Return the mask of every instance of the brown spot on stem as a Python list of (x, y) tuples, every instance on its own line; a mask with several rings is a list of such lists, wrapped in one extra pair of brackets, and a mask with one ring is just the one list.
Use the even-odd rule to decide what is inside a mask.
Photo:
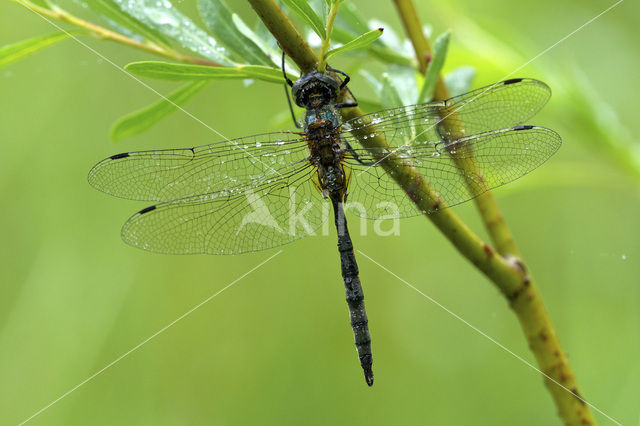
[(542, 331), (540, 331), (538, 335), (540, 339), (544, 342), (546, 342), (548, 340), (548, 336), (545, 332), (544, 330)]
[(492, 257), (494, 253), (492, 248), (486, 243), (484, 243), (483, 246), (483, 248), (485, 252), (486, 253), (488, 258)]
[(573, 387), (571, 390), (572, 394), (579, 400), (582, 405), (586, 405), (584, 400), (576, 387)]
[(514, 263), (522, 272), (526, 274), (527, 271), (525, 266), (523, 262), (520, 259), (516, 258), (515, 257)]
[(524, 287), (519, 287), (519, 288), (509, 295), (507, 297), (510, 302), (515, 302), (515, 301), (520, 295), (524, 289)]
[(508, 254), (504, 256), (507, 261), (513, 266), (517, 268), (523, 275), (526, 275), (527, 273), (526, 267), (522, 261), (517, 257), (513, 255)]

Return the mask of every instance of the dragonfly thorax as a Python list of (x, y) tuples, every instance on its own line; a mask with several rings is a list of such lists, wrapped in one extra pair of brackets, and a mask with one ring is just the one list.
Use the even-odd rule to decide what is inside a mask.
[(324, 133), (333, 132), (339, 124), (338, 113), (331, 103), (317, 108), (309, 109), (305, 112), (303, 124), (305, 132), (310, 133), (308, 132)]

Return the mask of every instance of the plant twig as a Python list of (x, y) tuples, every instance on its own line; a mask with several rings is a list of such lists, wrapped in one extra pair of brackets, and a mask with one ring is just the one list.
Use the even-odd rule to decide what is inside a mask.
[(59, 21), (68, 23), (76, 27), (86, 30), (89, 34), (102, 39), (117, 42), (135, 48), (162, 56), (182, 62), (213, 66), (221, 66), (217, 63), (203, 58), (184, 54), (167, 46), (163, 46), (149, 42), (141, 42), (87, 21), (77, 17), (57, 6), (53, 10), (39, 6), (27, 0), (11, 0), (36, 13)]
[[(456, 248), (466, 258), (492, 281), (509, 301), (520, 321), (532, 351), (535, 355), (563, 419), (568, 424), (594, 424), (592, 416), (580, 395), (573, 375), (538, 293), (522, 263), (497, 254), (462, 222), (451, 209), (443, 209), (444, 202), (417, 170), (392, 153), (380, 159), (381, 165), (410, 196), (421, 210), (435, 212), (426, 216)], [(303, 72), (309, 72), (317, 62), (317, 57), (273, 0), (249, 0), (250, 4), (265, 23), (282, 47)], [(365, 132), (354, 131), (362, 145), (368, 148), (390, 147), (387, 140), (377, 132), (375, 137), (370, 136), (372, 126)], [(342, 109), (342, 115), (345, 120), (364, 115), (358, 107)], [(383, 151), (379, 149), (371, 152)]]
[(280, 34), (276, 38), (282, 50), (295, 61), (303, 74), (317, 68), (318, 59), (295, 28), (290, 20), (282, 11), (274, 0), (249, 0), (249, 2), (265, 25), (273, 35)]
[[(462, 167), (472, 169), (472, 172), (464, 175), (467, 180), (472, 192), (482, 192), (474, 200), (495, 248), (500, 254), (519, 256), (519, 252), (509, 229), (500, 210), (491, 193), (484, 182), (479, 183), (471, 179), (471, 176), (483, 176), (474, 160), (469, 164), (461, 164)], [(419, 71), (424, 75), (432, 56), (432, 51), (430, 43), (422, 31), (422, 27), (411, 0), (394, 0), (395, 4), (404, 26), (414, 48), (419, 65)], [(442, 109), (442, 125), (453, 138), (464, 135), (464, 131), (460, 126), (456, 112)], [(439, 76), (434, 91), (434, 100), (444, 100), (451, 97), (443, 79)], [(460, 157), (469, 158), (468, 152), (457, 147), (459, 153), (464, 154), (460, 156), (451, 155), (460, 164)]]
[[(561, 417), (566, 424), (573, 424), (587, 425), (595, 423), (588, 406), (574, 396), (579, 395), (576, 381), (533, 281), (529, 275), (528, 288), (509, 299), (512, 308), (516, 313), (526, 336), (542, 370), (555, 380), (571, 390), (573, 394), (568, 393), (548, 378), (545, 380), (557, 406)], [(484, 187), (480, 188), (484, 192), (475, 198), (476, 205), (497, 251), (503, 256), (519, 256), (514, 239), (494, 198), (483, 183)], [(413, 44), (421, 73), (425, 73), (431, 57), (431, 46), (423, 31), (412, 0), (394, 0), (397, 9), (407, 33)], [(442, 118), (444, 127), (452, 136), (465, 134), (453, 111), (445, 111)], [(451, 97), (443, 80), (439, 76), (434, 93), (434, 100), (444, 100)], [(463, 176), (482, 176), (475, 161), (465, 163), (457, 162), (465, 170), (471, 169), (471, 173)], [(518, 264), (525, 268), (523, 261), (517, 260)], [(472, 189), (478, 183), (469, 182)]]
[(326, 71), (326, 63), (325, 56), (329, 49), (330, 48), (331, 36), (335, 19), (339, 8), (339, 6), (342, 0), (335, 0), (331, 5), (329, 13), (327, 18), (326, 29), (326, 38), (322, 40), (321, 44), (320, 59), (318, 66), (318, 70), (322, 72)]

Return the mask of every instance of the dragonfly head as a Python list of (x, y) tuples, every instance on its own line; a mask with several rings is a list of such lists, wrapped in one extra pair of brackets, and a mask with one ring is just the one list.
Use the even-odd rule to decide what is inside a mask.
[(292, 95), (297, 105), (307, 109), (319, 107), (336, 102), (338, 97), (340, 87), (340, 83), (334, 79), (331, 75), (314, 70), (300, 77), (292, 86)]

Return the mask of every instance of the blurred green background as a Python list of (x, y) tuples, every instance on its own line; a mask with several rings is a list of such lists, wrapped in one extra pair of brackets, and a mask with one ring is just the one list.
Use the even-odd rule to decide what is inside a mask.
[[(33, 419), (32, 424), (53, 425), (151, 424), (158, 425), (336, 424), (530, 425), (560, 424), (540, 375), (363, 257), (358, 255), (373, 339), (375, 386), (365, 386), (353, 343), (333, 233), (327, 237), (310, 237), (284, 247), (281, 254)], [(113, 145), (107, 132), (118, 117), (157, 100), (157, 96), (71, 39), (0, 70), (0, 194), (3, 200), (0, 212), (0, 425), (21, 422), (276, 252), (271, 251), (239, 256), (166, 256), (136, 250), (121, 242), (118, 231), (126, 218), (146, 204), (115, 199), (93, 190), (85, 181), (89, 168), (102, 158), (121, 151), (199, 145), (220, 139), (191, 118), (179, 112), (140, 136)], [(546, 80), (555, 92), (549, 104), (531, 123), (553, 128), (563, 136), (564, 146), (547, 164), (514, 184), (494, 191), (533, 273), (586, 399), (622, 424), (638, 424), (640, 407), (640, 205), (638, 177), (603, 147), (624, 138), (632, 142), (640, 135), (638, 94), (640, 90), (640, 5), (627, 0), (514, 75)], [(453, 30), (445, 72), (465, 63), (478, 68), (474, 88), (500, 79), (611, 5), (611, 1), (459, 1), (451, 2), (417, 1), (421, 19), (437, 32)], [(458, 254), (424, 217), (402, 220), (400, 237), (378, 237), (369, 223), (369, 236), (354, 235), (356, 247), (525, 359), (535, 364), (514, 315), (491, 283)], [(264, 83), (215, 82), (189, 104), (187, 110), (229, 138), (273, 130), (274, 116), (287, 109), (281, 86)], [(48, 23), (21, 7), (0, 1), (0, 45), (55, 31)], [(354, 0), (367, 18), (381, 19), (402, 35), (393, 4), (387, 1)], [(120, 46), (84, 37), (87, 43), (120, 65), (152, 56)], [(454, 209), (479, 234), (486, 237), (471, 203)], [(244, 1), (228, 3), (250, 24), (256, 19)], [(370, 89), (356, 73), (350, 88), (365, 99)], [(167, 94), (175, 85), (151, 80), (152, 87)], [(332, 65), (349, 69), (349, 61), (339, 57)], [(613, 424), (601, 414), (594, 413), (601, 424)], [(188, 11), (194, 6), (186, 1), (177, 3)]]

